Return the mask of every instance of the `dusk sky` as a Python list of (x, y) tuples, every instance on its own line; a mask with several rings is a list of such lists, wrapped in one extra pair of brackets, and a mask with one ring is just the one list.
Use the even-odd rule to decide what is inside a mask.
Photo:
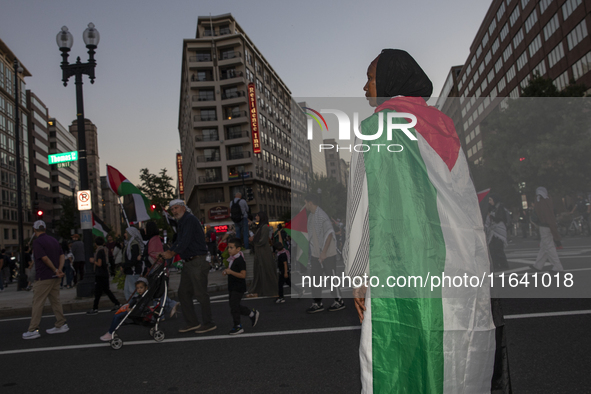
[(75, 87), (73, 77), (66, 88), (61, 83), (60, 54), (54, 37), (65, 24), (74, 36), (74, 45), (70, 54), (70, 63), (79, 55), (84, 63), (88, 56), (81, 36), (88, 23), (93, 21), (101, 37), (96, 53), (97, 66), (94, 86), (85, 76), (84, 87), (85, 116), (97, 125), (101, 173), (105, 176), (105, 165), (109, 164), (117, 168), (134, 183), (139, 183), (139, 169), (146, 167), (153, 173), (165, 167), (176, 180), (175, 152), (180, 151), (178, 131), (178, 111), (183, 38), (195, 38), (197, 17), (231, 13), (296, 97), (363, 97), (367, 66), (383, 48), (399, 48), (410, 52), (434, 82), (434, 97), (439, 93), (450, 68), (465, 61), (475, 34), (490, 5), (490, 1), (459, 0), (439, 1), (374, 1), (370, 3), (355, 1), (202, 1), (108, 0), (91, 2), (76, 0), (3, 2), (0, 11), (0, 37), (33, 75), (26, 79), (27, 86), (49, 107), (50, 115), (68, 127), (76, 117)]

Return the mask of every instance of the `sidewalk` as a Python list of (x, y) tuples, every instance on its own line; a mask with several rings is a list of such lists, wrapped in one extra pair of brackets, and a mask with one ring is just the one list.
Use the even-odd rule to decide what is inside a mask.
[[(15, 281), (4, 289), (0, 294), (0, 318), (30, 315), (33, 295), (33, 291), (17, 291), (17, 282)], [(60, 299), (63, 307), (64, 313), (77, 312), (90, 310), (93, 306), (94, 296), (88, 297), (78, 298), (76, 294), (76, 288), (68, 289), (63, 288), (60, 292)], [(227, 291), (227, 278), (222, 275), (222, 270), (209, 272), (208, 293), (211, 294)], [(170, 274), (168, 295), (173, 299), (178, 300), (177, 293), (181, 276), (179, 271), (171, 271)], [(247, 265), (247, 285), (252, 279), (253, 255), (245, 254), (245, 258)], [(125, 302), (123, 290), (118, 290), (115, 284), (111, 284), (111, 289), (116, 297), (121, 303)], [(107, 309), (113, 306), (108, 298), (104, 294), (99, 303), (99, 309)], [(46, 301), (43, 314), (53, 314), (48, 301)]]

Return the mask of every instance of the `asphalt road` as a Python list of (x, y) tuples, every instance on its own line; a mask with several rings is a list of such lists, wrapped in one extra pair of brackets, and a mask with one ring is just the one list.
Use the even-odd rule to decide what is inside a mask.
[[(275, 305), (271, 299), (248, 300), (243, 303), (261, 311), (258, 327), (251, 328), (248, 319), (243, 319), (245, 334), (233, 337), (226, 335), (232, 326), (226, 297), (221, 294), (212, 306), (218, 330), (200, 336), (193, 333), (182, 334), (177, 331), (183, 323), (182, 317), (163, 323), (166, 340), (159, 344), (149, 337), (148, 328), (136, 326), (123, 327), (119, 333), (125, 344), (121, 350), (114, 350), (97, 339), (108, 330), (112, 314), (106, 311), (92, 317), (81, 313), (67, 315), (70, 332), (59, 335), (46, 335), (44, 330), (53, 326), (53, 317), (42, 318), (42, 338), (25, 342), (20, 336), (28, 327), (29, 317), (0, 319), (0, 390), (1, 394), (78, 392), (91, 393), (148, 392), (215, 393), (360, 393), (358, 347), (360, 331), (352, 300), (346, 300), (347, 310), (307, 315), (304, 311), (310, 304), (309, 300), (288, 299), (285, 304)], [(504, 299), (502, 303), (506, 321), (513, 393), (589, 393), (588, 376), (591, 359), (591, 342), (588, 337), (591, 324), (591, 299)], [(591, 270), (591, 238), (566, 238), (563, 263), (566, 269)], [(537, 243), (532, 240), (517, 240), (506, 249), (512, 271), (526, 268), (535, 257)], [(573, 314), (558, 314), (571, 310)]]

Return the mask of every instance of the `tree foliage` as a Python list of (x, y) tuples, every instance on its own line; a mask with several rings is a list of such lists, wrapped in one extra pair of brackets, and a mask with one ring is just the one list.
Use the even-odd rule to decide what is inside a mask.
[[(167, 169), (165, 168), (160, 170), (159, 174), (152, 174), (147, 167), (140, 170), (140, 179), (141, 183), (138, 188), (151, 200), (152, 204), (156, 204), (156, 210), (159, 212), (167, 207), (170, 201), (175, 198), (175, 188), (171, 183), (173, 178), (167, 174)], [(156, 220), (160, 229), (170, 229), (163, 214), (160, 219)]]
[(571, 84), (562, 91), (558, 91), (551, 80), (536, 76), (523, 91), (523, 97), (516, 99), (509, 99), (507, 108), (501, 111), (498, 106), (481, 124), (484, 140), (483, 164), (471, 167), (477, 189), (489, 187), (494, 191), (504, 196), (506, 202), (514, 206), (519, 204), (521, 192), (533, 197), (537, 186), (544, 186), (552, 192), (561, 195), (587, 189), (591, 183), (591, 163), (588, 159), (591, 148), (591, 106), (587, 99), (580, 98), (586, 90), (584, 86)]

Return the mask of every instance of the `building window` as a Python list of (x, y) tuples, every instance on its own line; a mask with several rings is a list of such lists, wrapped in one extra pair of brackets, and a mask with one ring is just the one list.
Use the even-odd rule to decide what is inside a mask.
[(503, 75), (497, 85), (498, 92), (501, 93), (505, 87), (506, 85), (505, 77)]
[(495, 70), (490, 69), (492, 70), (489, 73), (487, 77), (488, 83), (491, 83), (493, 79), (495, 74)]
[(543, 14), (551, 3), (552, 3), (553, 0), (541, 0), (540, 3), (540, 13)]
[(502, 2), (497, 12), (497, 20), (500, 22), (501, 19), (504, 14), (505, 10), (505, 4), (506, 3)]
[(508, 62), (507, 61), (510, 57), (512, 53), (513, 49), (511, 45), (511, 43), (509, 43), (509, 44), (505, 50), (504, 50), (503, 54), (503, 58), (504, 62)]
[(506, 75), (507, 83), (511, 81), (515, 76), (516, 74), (515, 65), (512, 65), (510, 69), (507, 71)]
[(553, 81), (554, 84), (559, 91), (563, 90), (568, 84), (568, 71), (566, 71), (563, 73), (557, 78)]
[(543, 76), (546, 74), (546, 68), (545, 61), (543, 60), (533, 69), (532, 74), (532, 75), (536, 75)]
[(9, 229), (4, 229), (4, 239), (7, 240), (9, 239)]
[(202, 109), (200, 113), (201, 117), (201, 121), (213, 121), (217, 120), (216, 111), (215, 109)]
[(518, 5), (517, 5), (514, 10), (510, 17), (510, 24), (512, 28), (518, 19), (520, 14), (520, 10)]
[(507, 23), (503, 26), (503, 27), (500, 33), (500, 37), (501, 41), (504, 41), (507, 36), (509, 32), (509, 27)]
[(524, 36), (523, 29), (520, 29), (513, 39), (513, 44), (514, 48), (517, 48), (519, 44), (523, 41)]
[(502, 68), (503, 62), (502, 58), (499, 58), (495, 64), (495, 72), (498, 73)]
[(527, 63), (527, 51), (524, 51), (517, 61), (517, 70), (520, 71)]
[(200, 90), (199, 93), (198, 97), (198, 101), (213, 101), (215, 100), (214, 91), (212, 90)]
[(500, 42), (498, 36), (493, 43), (492, 48), (493, 55), (498, 50), (500, 46)]
[(530, 33), (529, 32), (535, 24), (536, 23), (538, 19), (536, 10), (534, 9), (526, 20), (525, 23), (525, 29), (526, 33)]
[(529, 2), (529, 0), (521, 0), (521, 3), (522, 9), (526, 9), (525, 8)]
[(490, 23), (488, 31), (491, 37), (493, 36), (493, 33), (496, 28), (496, 19), (492, 19), (491, 24)]
[(558, 14), (555, 14), (551, 20), (547, 23), (543, 30), (544, 32), (544, 39), (547, 41), (554, 33), (558, 28), (559, 26), (558, 18)]
[(586, 20), (585, 19), (575, 27), (567, 36), (568, 45), (569, 51), (573, 49), (582, 39), (588, 36), (588, 32), (586, 24)]
[(15, 240), (17, 239), (17, 231), (16, 229), (12, 229), (12, 239)]
[(564, 54), (563, 43), (561, 42), (552, 50), (548, 56), (549, 66), (551, 68), (559, 61), (564, 57)]
[(487, 66), (488, 64), (492, 58), (492, 54), (490, 50), (489, 50), (485, 56), (485, 57), (484, 61)]
[(530, 43), (529, 48), (529, 54), (530, 58), (540, 49), (542, 45), (541, 42), (541, 38), (539, 34), (538, 34), (532, 42)]
[(579, 60), (572, 66), (573, 74), (574, 79), (577, 80), (580, 78), (590, 70), (591, 64), (591, 52), (589, 52)]
[(565, 22), (567, 19), (572, 13), (582, 2), (582, 0), (567, 0), (562, 7), (563, 19)]

